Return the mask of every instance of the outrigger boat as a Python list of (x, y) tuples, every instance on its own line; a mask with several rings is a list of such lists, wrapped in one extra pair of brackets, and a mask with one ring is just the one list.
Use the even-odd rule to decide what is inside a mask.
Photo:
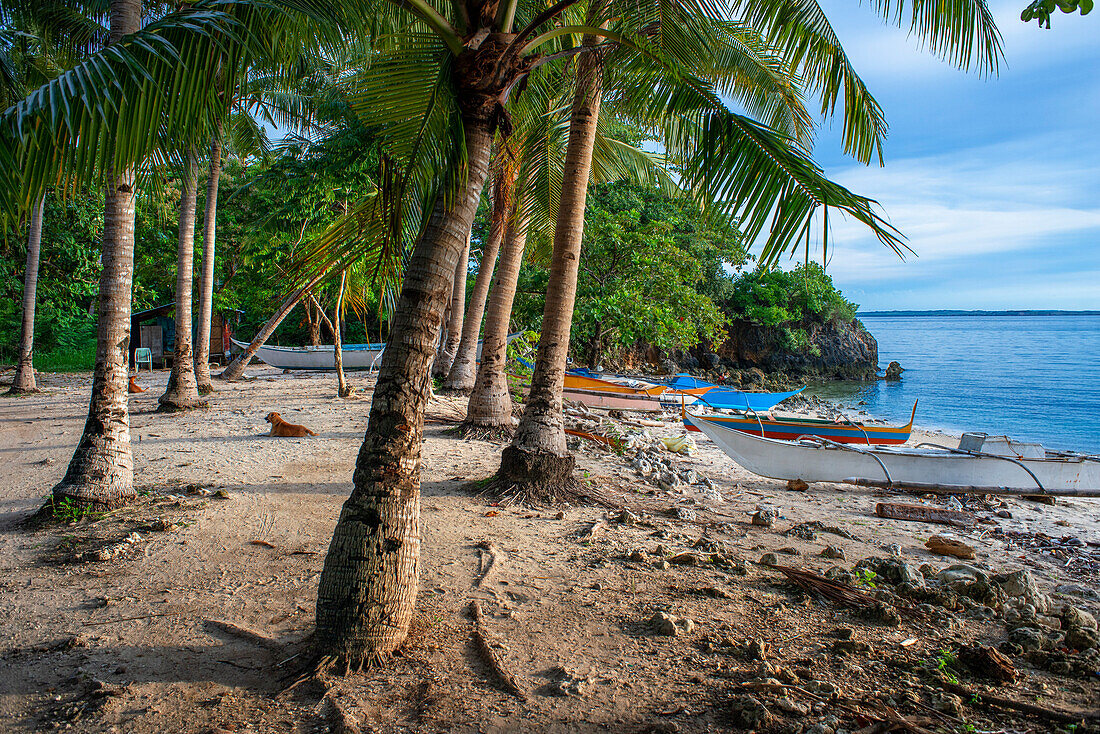
[(618, 378), (611, 380), (571, 372), (566, 374), (563, 392), (563, 399), (577, 401), (589, 407), (649, 412), (658, 412), (662, 410), (661, 395), (667, 390), (667, 386), (626, 378)]
[[(335, 349), (333, 345), (326, 345), (299, 347), (288, 347), (264, 345), (257, 349), (255, 356), (270, 366), (281, 369), (300, 370), (335, 370)], [(344, 368), (348, 370), (367, 370), (376, 369), (385, 350), (386, 343), (369, 343), (365, 344), (346, 344), (342, 346), (342, 359)], [(233, 343), (242, 350), (248, 349), (248, 344), (232, 339)], [(481, 360), (482, 341), (478, 340), (476, 359)], [(517, 332), (506, 337), (509, 342), (519, 336), (522, 332)]]
[(1048, 451), (1038, 444), (1017, 442), (1005, 437), (992, 437), (976, 433), (964, 434), (957, 448), (924, 443), (914, 447), (863, 447), (841, 444), (821, 437), (789, 441), (758, 437), (685, 412), (685, 420), (696, 426), (736, 462), (753, 473), (774, 479), (845, 483), (856, 485), (948, 493), (1015, 494), (1058, 494), (1076, 496), (1100, 496), (1100, 458), (1065, 452)]
[(773, 393), (744, 392), (713, 384), (687, 374), (679, 374), (664, 383), (642, 381), (623, 376), (602, 374), (581, 368), (568, 371), (566, 375), (566, 388), (570, 386), (570, 378), (585, 378), (615, 385), (644, 386), (660, 389), (656, 393), (667, 409), (679, 406), (704, 404), (715, 409), (766, 411), (785, 400), (802, 392), (803, 388), (796, 391)]
[[(721, 426), (766, 438), (791, 441), (806, 437), (818, 437), (845, 444), (880, 445), (903, 445), (910, 437), (917, 407), (915, 402), (910, 422), (902, 426), (876, 426), (848, 420), (838, 421), (791, 416), (774, 416), (770, 414), (747, 411), (731, 414), (702, 414), (693, 417)], [(697, 432), (702, 430), (689, 421), (685, 413), (683, 420), (686, 430)]]

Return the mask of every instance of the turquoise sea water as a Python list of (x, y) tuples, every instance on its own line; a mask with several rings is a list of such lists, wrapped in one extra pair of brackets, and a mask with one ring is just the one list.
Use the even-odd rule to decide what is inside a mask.
[(880, 368), (895, 359), (906, 369), (900, 382), (838, 383), (812, 386), (811, 393), (856, 403), (873, 416), (906, 423), (914, 400), (919, 398), (916, 425), (958, 432), (969, 430), (1009, 435), (1022, 440), (1038, 441), (1049, 447), (1100, 454), (1100, 315), (968, 315), (860, 316), (878, 342)]

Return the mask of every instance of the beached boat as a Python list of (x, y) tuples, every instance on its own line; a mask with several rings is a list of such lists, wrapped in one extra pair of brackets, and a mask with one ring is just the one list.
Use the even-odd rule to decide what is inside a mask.
[(622, 378), (607, 380), (576, 373), (566, 373), (562, 399), (578, 401), (590, 407), (650, 412), (657, 412), (662, 410), (660, 395), (668, 389), (663, 385), (656, 385), (644, 381)]
[[(916, 410), (916, 403), (909, 423), (902, 426), (871, 425), (848, 420), (836, 421), (795, 416), (774, 416), (768, 413), (746, 412), (731, 414), (696, 414), (697, 419), (765, 438), (791, 441), (804, 437), (822, 437), (838, 443), (870, 445), (893, 445), (904, 444), (910, 437)], [(701, 430), (688, 420), (685, 413), (683, 422), (688, 432)]]
[[(282, 369), (301, 370), (335, 370), (335, 350), (333, 345), (326, 345), (299, 347), (288, 347), (264, 345), (258, 348), (255, 356), (270, 366)], [(385, 349), (386, 343), (371, 343), (367, 344), (346, 344), (342, 346), (342, 357), (343, 365), (346, 370), (376, 369), (379, 365)], [(247, 349), (249, 345), (233, 339), (233, 343), (242, 350)], [(478, 340), (477, 359), (481, 357), (482, 341)], [(508, 336), (509, 342), (519, 336), (521, 332), (517, 332)]]
[(729, 457), (753, 473), (774, 479), (813, 482), (832, 482), (964, 493), (1075, 493), (1090, 494), (1100, 489), (1100, 461), (1095, 457), (1044, 450), (1040, 444), (1021, 443), (1002, 437), (987, 437), (981, 434), (964, 434), (959, 449), (923, 444), (913, 448), (897, 447), (866, 448), (839, 444), (821, 438), (784, 441), (759, 437), (686, 413), (686, 418), (719, 446)]

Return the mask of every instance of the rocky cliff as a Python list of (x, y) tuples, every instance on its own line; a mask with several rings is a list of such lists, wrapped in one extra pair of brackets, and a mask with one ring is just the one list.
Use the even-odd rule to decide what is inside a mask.
[(782, 373), (799, 377), (815, 376), (827, 379), (875, 379), (878, 367), (878, 347), (875, 339), (857, 319), (849, 323), (835, 322), (811, 323), (796, 331), (799, 339), (792, 339), (792, 330), (779, 327), (761, 326), (742, 321), (733, 322), (727, 328), (729, 338), (719, 346), (702, 345), (684, 354), (671, 356), (681, 369), (710, 371), (758, 369), (765, 373)]

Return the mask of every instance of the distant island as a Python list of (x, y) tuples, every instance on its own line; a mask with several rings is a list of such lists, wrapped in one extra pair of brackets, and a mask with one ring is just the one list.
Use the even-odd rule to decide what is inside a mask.
[(1100, 315), (1100, 311), (1094, 310), (966, 310), (938, 309), (936, 310), (903, 310), (881, 311), (858, 311), (856, 315), (858, 318), (871, 317), (898, 317), (921, 316), (1036, 316), (1059, 315), (1065, 316), (1086, 315)]

